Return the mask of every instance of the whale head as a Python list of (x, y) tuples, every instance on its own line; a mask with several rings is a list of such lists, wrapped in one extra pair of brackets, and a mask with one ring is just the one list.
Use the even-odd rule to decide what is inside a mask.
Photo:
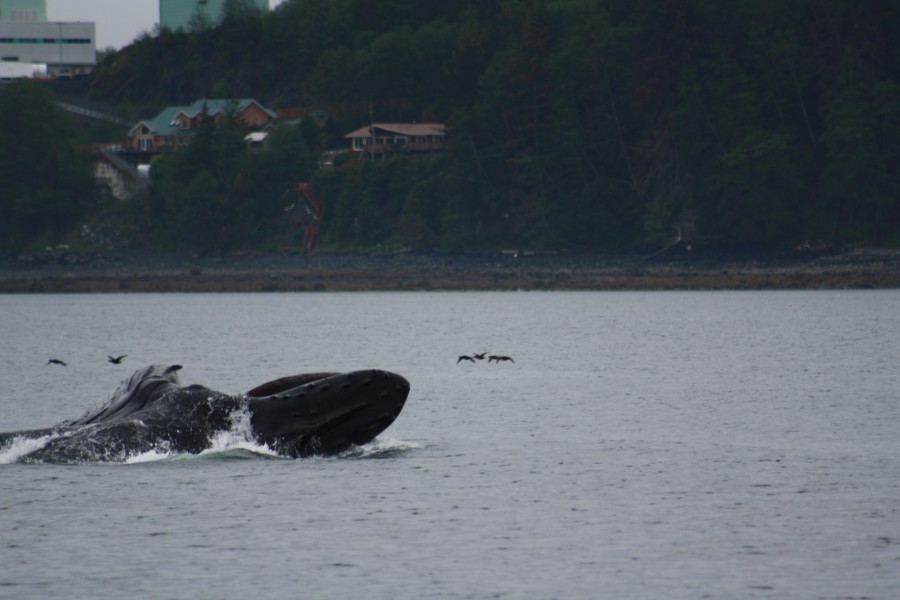
[(258, 438), (281, 454), (296, 457), (318, 454), (333, 454), (354, 445), (361, 445), (371, 441), (395, 421), (404, 405), (410, 390), (410, 383), (400, 375), (382, 370), (366, 370), (335, 374), (318, 374), (285, 378), (264, 384), (248, 393), (252, 427)]

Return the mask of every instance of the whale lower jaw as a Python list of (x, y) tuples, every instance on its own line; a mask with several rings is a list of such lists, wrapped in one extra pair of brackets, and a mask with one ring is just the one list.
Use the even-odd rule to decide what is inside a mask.
[(367, 444), (393, 423), (403, 408), (410, 389), (409, 382), (400, 375), (380, 370), (366, 370), (331, 375), (262, 397), (251, 395), (248, 399), (252, 427), (259, 440), (283, 455), (293, 457), (337, 453), (352, 446)]

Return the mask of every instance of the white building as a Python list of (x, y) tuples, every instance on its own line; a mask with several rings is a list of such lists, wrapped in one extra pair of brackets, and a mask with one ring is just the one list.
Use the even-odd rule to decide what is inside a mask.
[[(189, 31), (196, 23), (205, 23), (211, 26), (217, 25), (221, 19), (228, 0), (159, 0), (160, 27), (172, 30), (182, 30)], [(243, 0), (249, 6), (265, 11), (269, 10), (269, 0)]]
[(47, 21), (46, 12), (46, 4), (45, 0), (0, 0), (0, 22), (5, 21), (19, 22), (26, 21)]
[(26, 78), (30, 79), (37, 78), (47, 78), (47, 68), (45, 64), (10, 62), (4, 62), (0, 61), (0, 81)]
[(17, 63), (45, 65), (48, 77), (73, 76), (90, 73), (96, 63), (96, 25), (92, 22), (50, 22), (46, 20), (45, 0), (0, 0), (0, 60), (6, 63)]

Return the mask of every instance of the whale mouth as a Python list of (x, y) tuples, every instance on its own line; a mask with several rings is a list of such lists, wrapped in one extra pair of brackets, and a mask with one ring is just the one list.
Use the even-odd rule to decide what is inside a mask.
[(339, 452), (351, 446), (366, 444), (392, 424), (402, 410), (410, 390), (410, 383), (400, 375), (382, 370), (369, 370), (335, 374), (315, 374), (286, 377), (261, 385), (247, 393), (252, 425), (260, 440), (280, 453), (295, 457)]

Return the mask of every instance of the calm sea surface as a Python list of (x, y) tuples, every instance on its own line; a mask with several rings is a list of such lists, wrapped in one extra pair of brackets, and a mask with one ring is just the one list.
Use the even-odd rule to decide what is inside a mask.
[[(340, 457), (286, 460), (226, 439), (203, 456), (140, 456), (125, 464), (15, 464), (16, 447), (0, 453), (0, 598), (318, 599), (653, 598), (896, 599), (900, 588), (900, 291), (816, 292), (566, 293), (423, 293), (183, 294), (0, 296), (0, 431), (44, 427), (78, 415), (104, 401), (134, 369), (152, 363), (181, 363), (181, 380), (236, 394), (283, 374), (376, 367), (401, 373), (413, 389), (400, 418), (371, 445)], [(515, 364), (457, 363), (458, 355), (484, 351), (511, 355)], [(109, 355), (128, 354), (120, 366), (106, 362)], [(44, 364), (52, 357), (66, 360), (68, 368)]]

